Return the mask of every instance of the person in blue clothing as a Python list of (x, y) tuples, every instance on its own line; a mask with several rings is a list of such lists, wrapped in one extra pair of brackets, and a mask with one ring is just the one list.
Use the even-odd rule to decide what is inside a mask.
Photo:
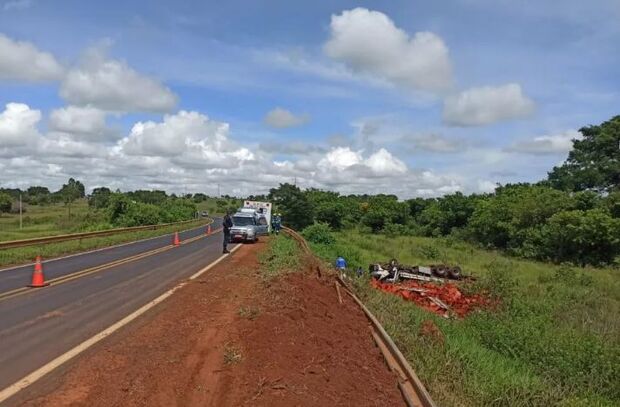
[(336, 260), (335, 264), (336, 268), (342, 271), (343, 271), (346, 269), (347, 265), (346, 260), (341, 256), (339, 256)]
[(272, 227), (275, 234), (278, 235), (281, 228), (281, 216), (279, 213), (274, 215), (272, 223)]

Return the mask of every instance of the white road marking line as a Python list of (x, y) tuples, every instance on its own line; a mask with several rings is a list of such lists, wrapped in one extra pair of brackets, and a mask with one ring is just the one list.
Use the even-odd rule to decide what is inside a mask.
[[(47, 260), (42, 261), (43, 264), (46, 264), (60, 260), (94, 253), (106, 250), (117, 248), (160, 238), (168, 236), (173, 236), (174, 232), (165, 234), (139, 240), (126, 242), (111, 246), (108, 246), (83, 252), (80, 252), (60, 257), (51, 258)], [(17, 269), (34, 265), (36, 263), (28, 263), (0, 269), (0, 272), (9, 271)], [(200, 229), (214, 223), (215, 222), (211, 222), (194, 228), (184, 230), (179, 233)]]
[[(16, 394), (20, 391), (26, 388), (65, 363), (137, 318), (169, 297), (176, 291), (187, 284), (187, 282), (182, 282), (177, 285), (122, 319), (90, 338), (36, 370), (11, 385), (0, 391), (0, 404)], [(195, 279), (218, 264), (229, 255), (225, 253), (217, 259), (191, 276), (189, 280)], [(239, 244), (231, 250), (231, 254), (243, 245)]]

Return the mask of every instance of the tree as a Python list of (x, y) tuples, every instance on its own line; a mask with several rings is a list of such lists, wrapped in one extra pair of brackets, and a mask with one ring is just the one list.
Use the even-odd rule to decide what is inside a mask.
[(315, 209), (315, 221), (326, 223), (333, 229), (341, 229), (346, 212), (343, 200), (337, 192), (323, 191), (316, 189), (310, 189), (305, 193), (311, 204)]
[(524, 184), (517, 184), (498, 187), (495, 195), (486, 198), (479, 201), (469, 221), (469, 228), (476, 240), (486, 245), (502, 248), (516, 249), (521, 247), (523, 243), (531, 234), (533, 229), (540, 229), (551, 216), (561, 211), (575, 208), (575, 199), (568, 193), (547, 187)]
[(4, 192), (0, 192), (0, 215), (3, 213), (7, 213), (11, 211), (13, 200), (13, 198), (9, 194)]
[(34, 205), (41, 204), (45, 204), (49, 203), (51, 197), (49, 189), (47, 187), (39, 186), (32, 186), (27, 189), (26, 193), (23, 198), (24, 202), (27, 202)]
[(368, 205), (362, 218), (362, 222), (376, 232), (382, 230), (387, 223), (404, 225), (408, 222), (410, 209), (408, 204), (405, 202), (399, 202), (397, 197), (393, 195), (388, 195), (380, 194), (369, 198)]
[(61, 197), (63, 202), (68, 209), (68, 216), (71, 217), (71, 204), (76, 200), (85, 196), (85, 190), (84, 186), (81, 182), (74, 179), (70, 178), (67, 183), (68, 184), (63, 184), (62, 188), (57, 192)]
[[(417, 220), (423, 227), (427, 235), (433, 236), (446, 235), (456, 228), (462, 228), (466, 226), (476, 207), (477, 201), (482, 198), (477, 195), (464, 196), (460, 191), (456, 193), (439, 198), (433, 201), (418, 215)], [(418, 201), (408, 201), (410, 208), (414, 205), (415, 208), (419, 208), (422, 204)]]
[(282, 214), (284, 223), (289, 226), (295, 229), (300, 230), (314, 223), (315, 218), (314, 211), (314, 207), (304, 193), (297, 187), (297, 186), (287, 183), (280, 184), (278, 188), (274, 188), (270, 190), (270, 199)]
[(612, 263), (616, 256), (620, 254), (620, 219), (615, 219), (603, 210), (595, 209), (586, 211), (577, 210), (560, 212), (552, 216), (542, 228), (539, 234), (534, 235), (532, 246), (536, 248), (540, 258), (556, 261), (570, 261), (581, 265), (590, 264), (596, 265)]
[(110, 201), (110, 196), (111, 198), (112, 193), (110, 189), (106, 187), (99, 187), (94, 189), (90, 196), (89, 201), (89, 206), (93, 207), (97, 209), (102, 209), (107, 207)]
[(548, 175), (548, 179), (551, 185), (556, 188), (575, 191), (590, 190), (601, 192), (609, 192), (620, 189), (620, 115), (600, 125), (584, 127), (579, 130), (584, 138), (573, 141), (573, 148), (569, 153), (567, 160), (560, 166), (555, 167)]

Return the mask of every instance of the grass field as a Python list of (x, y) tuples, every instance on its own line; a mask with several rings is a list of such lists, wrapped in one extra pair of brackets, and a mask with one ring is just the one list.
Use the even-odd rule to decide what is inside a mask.
[[(91, 225), (96, 223), (98, 230), (105, 226), (104, 213), (90, 210), (85, 200), (81, 200), (72, 205), (70, 218), (65, 205), (30, 206), (23, 217), (23, 228), (19, 229), (19, 215), (6, 215), (0, 216), (0, 241), (24, 239), (95, 230)], [(45, 258), (50, 258), (114, 245), (171, 233), (192, 228), (204, 223), (206, 219), (199, 219), (194, 222), (188, 223), (181, 226), (172, 226), (154, 230), (149, 230), (118, 234), (108, 236), (19, 248), (0, 250), (0, 267), (26, 263), (32, 261), (38, 254)]]
[(23, 228), (19, 229), (19, 215), (13, 214), (2, 214), (0, 217), (0, 241), (15, 240), (31, 238), (83, 231), (84, 231), (85, 218), (92, 220), (102, 216), (93, 212), (89, 212), (88, 203), (84, 200), (79, 200), (71, 206), (71, 217), (68, 216), (67, 208), (62, 204), (43, 206), (28, 206), (26, 211), (23, 215)]
[[(369, 263), (384, 262), (394, 257), (403, 263), (426, 264), (439, 261), (460, 264), (466, 272), (479, 278), (468, 290), (486, 290), (502, 301), (498, 309), (477, 312), (462, 320), (448, 320), (425, 311), (395, 296), (370, 288), (368, 276), (354, 280), (355, 289), (400, 347), (439, 405), (446, 406), (620, 406), (620, 271), (613, 269), (582, 269), (507, 258), (498, 253), (480, 250), (460, 241), (412, 237), (388, 237), (381, 235), (363, 235), (356, 232), (336, 233), (336, 245), (311, 245), (317, 254), (332, 262), (339, 255), (344, 255), (351, 267), (362, 266), (366, 271)], [(440, 339), (427, 336), (419, 328), (430, 319), (441, 331)]]

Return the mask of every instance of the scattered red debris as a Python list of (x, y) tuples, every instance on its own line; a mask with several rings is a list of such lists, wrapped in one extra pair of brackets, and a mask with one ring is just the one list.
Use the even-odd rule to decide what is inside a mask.
[[(377, 280), (372, 280), (370, 285), (385, 292), (392, 293), (408, 301), (412, 301), (421, 307), (437, 314), (444, 316), (448, 316), (452, 313), (461, 318), (465, 316), (473, 310), (477, 308), (486, 307), (491, 305), (491, 300), (482, 294), (464, 295), (455, 284), (448, 283), (441, 285), (433, 283), (420, 283), (413, 281), (409, 281), (397, 284), (388, 283), (384, 283)], [(447, 310), (443, 305), (447, 306)]]

